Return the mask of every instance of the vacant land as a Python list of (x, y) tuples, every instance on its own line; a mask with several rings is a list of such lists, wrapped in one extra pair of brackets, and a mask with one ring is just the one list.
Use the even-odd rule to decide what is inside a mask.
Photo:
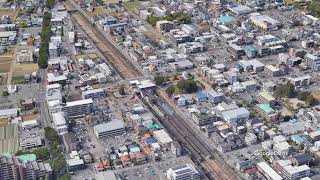
[(0, 14), (1, 18), (3, 16), (8, 16), (12, 19), (14, 19), (16, 14), (16, 11), (12, 9), (8, 9), (0, 8)]
[(124, 5), (127, 9), (133, 11), (133, 10), (141, 8), (141, 4), (138, 2), (125, 2)]
[(24, 76), (14, 76), (13, 78), (12, 76), (11, 83), (12, 84), (24, 84), (25, 83), (24, 78)]
[(16, 64), (15, 66), (14, 73), (13, 71), (14, 76), (23, 76), (25, 74), (32, 74), (30, 73), (34, 72), (38, 70), (38, 64), (33, 63), (31, 64)]
[(0, 56), (0, 73), (6, 73), (10, 71), (10, 67), (12, 62), (14, 58), (14, 55), (10, 53), (6, 53), (6, 54)]
[(319, 101), (320, 101), (320, 91), (316, 91), (312, 92), (313, 97)]
[(76, 60), (82, 59), (86, 60), (87, 59), (96, 60), (98, 57), (98, 55), (94, 53), (89, 53), (91, 54), (86, 54), (78, 55), (74, 58), (76, 58)]

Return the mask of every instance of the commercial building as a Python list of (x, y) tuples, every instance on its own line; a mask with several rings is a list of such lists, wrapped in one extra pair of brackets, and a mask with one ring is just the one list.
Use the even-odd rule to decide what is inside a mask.
[(275, 103), (276, 99), (268, 92), (267, 91), (263, 91), (257, 94), (259, 95), (256, 96), (256, 100), (260, 103), (265, 104), (271, 104)]
[(0, 112), (0, 118), (13, 118), (17, 117), (18, 113), (18, 109), (16, 108), (12, 108), (10, 109), (1, 109)]
[(64, 116), (63, 112), (59, 111), (61, 112), (51, 113), (52, 117), (54, 128), (60, 136), (61, 135), (62, 135), (68, 132), (68, 127), (65, 119)]
[(243, 122), (249, 118), (250, 114), (250, 113), (246, 108), (242, 107), (240, 108), (234, 109), (221, 112), (221, 115), (224, 120), (230, 124), (238, 124), (238, 123), (243, 121)]
[(248, 14), (254, 11), (249, 7), (244, 5), (235, 5), (237, 6), (228, 7), (228, 11), (229, 10), (234, 13), (238, 15), (243, 15)]
[(28, 161), (22, 160), (17, 157), (8, 157), (1, 155), (0, 156), (0, 179), (3, 180), (19, 180), (40, 179), (45, 179), (52, 180), (53, 178), (53, 171), (49, 163), (38, 162), (34, 161)]
[(310, 176), (310, 168), (308, 165), (294, 166), (290, 160), (277, 160), (274, 166), (277, 171), (286, 179), (295, 180), (293, 179), (298, 179)]
[(33, 61), (33, 55), (32, 51), (26, 50), (22, 50), (18, 52), (17, 53), (17, 62), (20, 63), (33, 63), (34, 59)]
[(254, 25), (264, 30), (267, 30), (276, 28), (280, 26), (282, 24), (279, 21), (274, 19), (269, 16), (265, 15), (262, 15), (258, 13), (252, 13), (251, 15), (250, 13), (250, 18), (249, 18)]
[(71, 172), (72, 172), (86, 168), (85, 167), (85, 165), (83, 159), (74, 159), (76, 158), (67, 160), (66, 159), (68, 171)]
[(46, 90), (46, 99), (49, 105), (50, 101), (59, 101), (60, 104), (62, 102), (61, 85), (59, 84), (49, 84), (51, 85), (47, 85)]
[(230, 44), (227, 49), (228, 51), (229, 52), (230, 52), (233, 57), (238, 58), (244, 55), (245, 55), (245, 50), (240, 46), (236, 44)]
[(276, 154), (283, 157), (286, 157), (291, 154), (293, 149), (291, 145), (287, 142), (286, 141), (282, 142), (274, 144), (273, 149), (275, 153)]
[(257, 82), (254, 80), (251, 80), (247, 81), (241, 82), (242, 87), (246, 90), (245, 91), (249, 92), (256, 91), (257, 89)]
[(167, 132), (163, 129), (155, 131), (153, 133), (155, 140), (156, 138), (158, 142), (163, 146), (170, 147), (173, 141), (172, 139)]
[(195, 124), (200, 127), (203, 126), (210, 125), (214, 121), (216, 117), (210, 112), (202, 111), (204, 112), (193, 112), (191, 113), (191, 117)]
[(12, 45), (16, 43), (17, 33), (16, 31), (2, 31), (4, 32), (0, 32), (0, 44), (1, 46), (5, 46)]
[(180, 61), (169, 63), (169, 65), (172, 69), (177, 70), (181, 70), (192, 69), (194, 66), (192, 62), (188, 60), (183, 60), (181, 61)]
[(172, 168), (169, 169), (166, 174), (168, 179), (171, 180), (200, 180), (200, 174), (199, 172), (193, 165), (189, 164), (184, 164), (186, 165), (182, 165)]
[(157, 21), (156, 24), (156, 28), (160, 33), (164, 33), (169, 32), (173, 29), (174, 29), (174, 23), (170, 21), (164, 20), (160, 21)]
[(90, 112), (91, 111), (92, 103), (93, 105), (93, 101), (91, 98), (89, 99), (80, 100), (76, 101), (68, 102), (62, 107), (65, 117), (68, 118), (79, 117), (84, 115)]
[(94, 126), (94, 133), (100, 140), (104, 140), (108, 138), (113, 138), (113, 137), (122, 135), (126, 132), (124, 124), (125, 123), (121, 120), (112, 120), (112, 121), (105, 123)]
[(97, 65), (97, 69), (104, 75), (107, 77), (110, 77), (108, 76), (112, 75), (112, 70), (106, 63), (102, 63)]
[(216, 104), (222, 102), (224, 99), (224, 95), (223, 93), (219, 93), (213, 90), (207, 92), (208, 101), (213, 104)]
[(182, 52), (186, 54), (190, 54), (203, 52), (205, 49), (204, 45), (199, 42), (184, 42), (186, 43), (182, 43), (178, 45), (179, 49), (181, 49)]
[(105, 95), (105, 91), (101, 88), (97, 89), (95, 89), (87, 90), (82, 92), (82, 98), (84, 99), (95, 98), (104, 97)]
[(257, 113), (262, 117), (268, 121), (277, 121), (279, 116), (279, 115), (272, 107), (271, 108), (269, 104), (257, 104), (255, 110), (256, 108)]
[(307, 66), (312, 69), (317, 71), (320, 70), (320, 56), (319, 56), (312, 54), (306, 54), (305, 57), (306, 63), (307, 61)]
[(251, 60), (240, 60), (237, 65), (239, 65), (237, 66), (245, 71), (247, 71), (260, 72), (264, 70), (265, 65), (259, 61), (255, 59)]
[(260, 172), (264, 175), (266, 179), (271, 180), (283, 180), (283, 178), (273, 169), (265, 162), (261, 162), (257, 163), (257, 168), (259, 171)]
[(296, 87), (306, 86), (310, 85), (311, 77), (310, 75), (306, 75), (302, 76), (298, 76), (300, 77), (294, 76), (296, 77), (290, 77), (288, 78), (291, 84), (292, 84)]
[(270, 76), (275, 77), (277, 77), (281, 75), (281, 72), (279, 68), (272, 65), (266, 65), (264, 69), (265, 73)]
[(44, 145), (43, 141), (44, 137), (44, 133), (40, 130), (36, 129), (32, 129), (30, 130), (26, 130), (22, 131), (22, 132), (19, 137), (20, 144), (20, 148), (24, 149), (28, 149), (41, 146)]
[(253, 58), (257, 56), (258, 52), (258, 50), (252, 46), (248, 45), (247, 46), (246, 45), (244, 49), (246, 56), (248, 56), (249, 58)]

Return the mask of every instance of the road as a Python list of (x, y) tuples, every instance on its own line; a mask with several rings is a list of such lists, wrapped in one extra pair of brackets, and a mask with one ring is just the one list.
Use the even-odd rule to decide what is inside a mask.
[(46, 100), (46, 69), (40, 69), (39, 71), (39, 75), (41, 79), (39, 90), (38, 104), (39, 106), (40, 111), (41, 123), (43, 127), (47, 127), (50, 126), (51, 122), (51, 117), (49, 113), (48, 106)]

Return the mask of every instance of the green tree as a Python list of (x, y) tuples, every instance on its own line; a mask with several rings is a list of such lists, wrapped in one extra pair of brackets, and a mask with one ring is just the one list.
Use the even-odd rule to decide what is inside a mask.
[(122, 95), (126, 95), (125, 89), (124, 86), (121, 86), (119, 89), (119, 94)]
[(155, 76), (154, 80), (156, 85), (162, 85), (165, 81), (165, 77), (163, 76)]
[(313, 0), (307, 7), (307, 8), (311, 13), (311, 14), (315, 16), (320, 17), (320, 1), (318, 0)]
[(43, 69), (47, 67), (47, 63), (49, 56), (49, 43), (51, 35), (51, 28), (50, 24), (51, 18), (51, 14), (47, 12), (44, 15), (43, 19), (42, 30), (40, 35), (41, 37), (41, 41), (39, 53), (39, 58), (38, 63), (41, 69), (42, 67)]
[(71, 175), (67, 173), (67, 174), (62, 175), (64, 176), (59, 177), (59, 180), (71, 180)]
[(52, 160), (49, 161), (50, 164), (55, 171), (60, 172), (64, 170), (66, 166), (67, 163), (66, 163), (65, 159), (61, 153), (60, 155), (58, 155), (56, 159)]
[(49, 158), (50, 156), (49, 152), (47, 148), (40, 148), (38, 149), (34, 149), (36, 150), (32, 151), (32, 154), (35, 154), (37, 158), (38, 159), (45, 160)]
[(284, 122), (288, 122), (291, 118), (290, 116), (284, 116), (283, 119)]
[(187, 79), (189, 80), (181, 80), (177, 83), (176, 87), (178, 92), (181, 93), (192, 93), (197, 92), (198, 88), (197, 83), (193, 80)]
[(317, 100), (316, 100), (311, 92), (305, 91), (306, 92), (302, 92), (298, 94), (297, 98), (300, 100), (305, 101), (307, 105), (312, 106), (318, 103)]
[(173, 95), (175, 88), (174, 86), (171, 86), (167, 88), (166, 91), (166, 92), (169, 96)]
[(58, 134), (55, 129), (54, 129), (50, 127), (46, 127), (44, 128), (45, 132), (45, 136), (51, 143), (55, 143), (56, 142), (58, 144), (60, 144), (60, 139)]
[(295, 96), (295, 88), (293, 84), (289, 83), (286, 84), (277, 86), (275, 90), (275, 94), (276, 98), (282, 98), (286, 97), (287, 98), (291, 98)]
[(9, 92), (7, 91), (3, 91), (2, 94), (2, 96), (9, 96)]

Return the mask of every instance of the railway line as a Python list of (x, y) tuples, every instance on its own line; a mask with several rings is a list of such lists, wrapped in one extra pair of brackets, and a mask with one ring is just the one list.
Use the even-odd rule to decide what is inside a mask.
[[(126, 58), (112, 43), (108, 41), (100, 31), (85, 17), (84, 16), (81, 12), (75, 11), (71, 13), (70, 12), (72, 21), (77, 25), (77, 27), (81, 29), (92, 43), (94, 44), (99, 51), (108, 62), (119, 74), (123, 79), (135, 79), (140, 77), (144, 75), (133, 65), (131, 61)], [(68, 4), (67, 8), (71, 9), (72, 5)]]
[[(217, 156), (212, 148), (207, 145), (192, 128), (184, 122), (175, 112), (168, 108), (166, 103), (162, 99), (155, 95), (147, 91), (146, 95), (150, 101), (148, 101), (144, 98), (140, 96), (140, 98), (145, 105), (156, 115), (160, 122), (169, 132), (180, 143), (190, 151), (191, 156), (193, 160), (197, 162), (202, 166), (203, 170), (206, 174), (209, 179), (226, 180), (234, 180), (239, 179), (232, 171), (232, 170), (224, 165), (221, 161), (221, 159), (216, 158)], [(154, 111), (154, 107), (160, 110), (165, 116), (157, 116), (157, 112)]]
[[(148, 97), (150, 101), (148, 103), (146, 99), (140, 96), (140, 98), (144, 104), (148, 107), (161, 123), (175, 139), (190, 151), (192, 159), (198, 163), (203, 169), (206, 175), (209, 179), (226, 180), (234, 180), (239, 179), (225, 164), (217, 155), (215, 151), (202, 140), (199, 134), (192, 129), (184, 120), (171, 109), (168, 106), (162, 99), (155, 94), (149, 94)], [(73, 21), (85, 34), (97, 48), (104, 57), (113, 67), (123, 79), (127, 80), (141, 77), (143, 74), (126, 57), (110, 42), (106, 38), (91, 22), (83, 13), (76, 10), (77, 8), (72, 5), (68, 0), (66, 3), (66, 8), (71, 12), (71, 17)]]

